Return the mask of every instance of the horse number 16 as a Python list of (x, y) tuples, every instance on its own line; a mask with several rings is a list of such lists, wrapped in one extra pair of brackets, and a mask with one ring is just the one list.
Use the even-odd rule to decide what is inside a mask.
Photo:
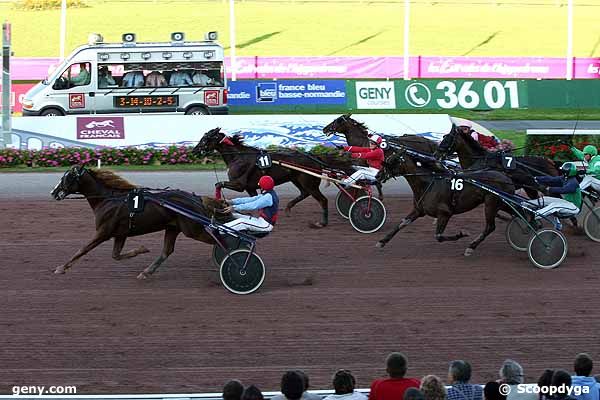
[(459, 178), (452, 178), (451, 181), (451, 190), (456, 191), (461, 191), (463, 188), (463, 179)]

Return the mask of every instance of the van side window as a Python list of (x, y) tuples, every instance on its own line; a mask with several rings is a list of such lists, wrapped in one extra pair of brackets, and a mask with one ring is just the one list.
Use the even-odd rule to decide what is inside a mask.
[(57, 90), (62, 90), (72, 88), (72, 87), (89, 85), (91, 81), (91, 75), (90, 70), (91, 68), (90, 63), (76, 63), (78, 64), (73, 64), (66, 70), (63, 73), (56, 81), (52, 87)]

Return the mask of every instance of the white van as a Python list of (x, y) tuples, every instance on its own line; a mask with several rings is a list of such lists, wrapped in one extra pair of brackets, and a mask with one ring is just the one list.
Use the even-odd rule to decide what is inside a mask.
[(183, 33), (177, 32), (171, 35), (172, 42), (156, 43), (137, 43), (134, 33), (123, 34), (123, 43), (114, 44), (104, 43), (101, 35), (92, 34), (88, 45), (80, 46), (52, 72), (49, 77), (29, 90), (23, 99), (23, 116), (51, 116), (81, 114), (142, 113), (228, 114), (227, 85), (224, 64), (224, 49), (216, 42), (217, 32), (208, 32), (205, 40), (200, 42), (185, 42)]

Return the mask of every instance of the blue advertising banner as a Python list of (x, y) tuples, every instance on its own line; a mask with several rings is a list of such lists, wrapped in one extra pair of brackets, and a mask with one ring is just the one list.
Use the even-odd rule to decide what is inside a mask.
[(256, 81), (237, 81), (228, 83), (228, 102), (230, 106), (280, 105), (337, 104), (346, 105), (346, 85), (344, 80), (289, 80), (267, 81)]

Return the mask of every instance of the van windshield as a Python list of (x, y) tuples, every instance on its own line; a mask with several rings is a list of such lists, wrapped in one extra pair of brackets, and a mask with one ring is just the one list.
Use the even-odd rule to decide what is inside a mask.
[(68, 60), (66, 59), (57, 65), (51, 65), (48, 69), (48, 73), (47, 78), (42, 81), (42, 84), (47, 85), (48, 85), (52, 82), (58, 77), (59, 77), (66, 65)]

